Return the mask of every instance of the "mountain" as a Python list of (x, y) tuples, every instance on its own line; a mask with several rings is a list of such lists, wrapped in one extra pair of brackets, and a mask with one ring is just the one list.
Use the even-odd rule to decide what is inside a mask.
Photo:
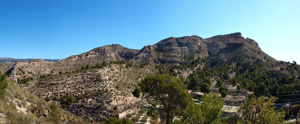
[(196, 59), (199, 59), (208, 57), (207, 46), (208, 45), (204, 44), (203, 39), (197, 36), (189, 36), (185, 37), (181, 37), (179, 38), (171, 37), (163, 40), (154, 45), (146, 46), (141, 50), (139, 52), (134, 58), (136, 60), (148, 61), (150, 60), (155, 62), (164, 63), (189, 63)]
[(212, 57), (218, 56), (216, 57), (219, 59), (226, 59), (226, 60), (230, 59), (230, 57), (237, 53), (242, 54), (242, 56), (254, 57), (263, 60), (263, 61), (267, 60), (272, 61), (276, 60), (274, 59), (262, 51), (258, 45), (259, 44), (255, 41), (249, 38), (244, 38), (241, 33), (231, 33), (233, 34), (224, 35), (220, 35), (205, 39), (203, 43), (207, 44), (209, 56)]
[[(21, 59), (7, 58), (0, 58), (0, 63), (5, 62), (13, 62), (24, 61), (28, 61), (37, 60), (32, 58), (25, 59)], [(51, 62), (55, 62), (59, 60), (60, 59), (43, 59), (46, 61)]]
[(90, 59), (96, 59), (95, 57), (101, 57), (97, 59), (104, 59), (103, 61), (122, 61), (122, 60), (131, 58), (135, 56), (138, 51), (139, 50), (129, 49), (117, 44), (112, 44), (114, 45), (107, 45), (102, 47), (96, 48), (90, 51), (79, 55), (75, 55), (62, 60), (63, 61), (75, 60), (92, 61), (94, 61)]
[(250, 38), (246, 38), (242, 37), (241, 33), (233, 33), (226, 35), (220, 35), (205, 39), (198, 36), (190, 36), (175, 38), (176, 37), (171, 37), (163, 40), (154, 45), (146, 46), (135, 56), (135, 60), (148, 61), (153, 61), (158, 63), (185, 64), (191, 63), (196, 60), (203, 59), (215, 59), (225, 61), (230, 60), (234, 55), (238, 53), (244, 56), (253, 57), (261, 59), (264, 61), (268, 60), (272, 61), (276, 60), (266, 54), (261, 50), (256, 42)]
[(96, 48), (88, 52), (78, 55), (74, 55), (56, 62), (18, 62), (16, 65), (26, 72), (31, 72), (32, 76), (36, 76), (48, 74), (52, 73), (53, 74), (61, 72), (74, 71), (79, 69), (83, 66), (100, 64), (104, 62), (121, 61), (129, 61), (134, 63), (138, 62), (151, 63), (178, 65), (179, 64), (189, 64), (202, 59), (224, 61), (229, 61), (238, 54), (240, 56), (244, 56), (248, 58), (255, 58), (259, 59), (263, 61), (276, 61), (274, 59), (262, 51), (254, 40), (247, 38), (242, 37), (241, 33), (234, 33), (226, 35), (220, 35), (205, 39), (198, 36), (189, 36), (176, 38), (172, 37), (165, 39), (153, 45), (146, 46), (140, 50), (129, 49), (117, 44), (115, 45), (107, 45), (102, 47)]
[[(224, 98), (227, 104), (232, 104), (239, 105), (247, 100), (247, 96), (251, 94), (260, 95), (266, 94), (279, 95), (277, 92), (280, 87), (286, 87), (297, 90), (295, 84), (300, 83), (300, 67), (294, 63), (279, 62), (261, 50), (257, 42), (249, 38), (244, 38), (241, 33), (231, 33), (233, 34), (219, 35), (204, 39), (198, 36), (171, 37), (164, 39), (153, 45), (146, 46), (139, 50), (130, 49), (119, 45), (106, 45), (78, 55), (74, 55), (64, 59), (54, 62), (40, 60), (36, 60), (23, 62), (16, 62), (16, 71), (20, 86), (30, 92), (47, 101), (56, 103), (62, 108), (78, 116), (86, 118), (92, 121), (103, 121), (112, 116), (116, 116), (123, 117), (127, 114), (136, 113), (141, 108), (152, 106), (144, 99), (134, 97), (132, 93), (139, 82), (145, 77), (150, 74), (167, 74), (181, 78), (191, 91), (200, 91), (201, 84), (209, 82), (211, 91), (218, 93), (217, 80), (221, 80), (228, 89), (228, 97)], [(11, 64), (0, 63), (0, 67), (7, 69), (14, 70)], [(237, 85), (232, 84), (236, 81)]]

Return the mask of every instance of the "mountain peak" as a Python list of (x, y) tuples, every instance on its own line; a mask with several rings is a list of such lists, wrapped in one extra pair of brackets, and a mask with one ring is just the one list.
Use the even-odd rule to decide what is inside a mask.
[(242, 37), (242, 33), (238, 32), (233, 33), (227, 35), (234, 36), (238, 36)]

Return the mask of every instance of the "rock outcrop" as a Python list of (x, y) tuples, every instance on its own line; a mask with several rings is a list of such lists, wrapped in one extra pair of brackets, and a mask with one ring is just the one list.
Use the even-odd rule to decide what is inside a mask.
[(102, 47), (96, 48), (90, 51), (79, 55), (75, 55), (62, 60), (61, 61), (77, 60), (80, 59), (82, 60), (92, 58), (97, 56), (101, 56), (105, 57), (104, 60), (105, 61), (118, 61), (131, 58), (135, 56), (138, 51), (139, 50), (129, 49), (117, 44), (113, 45), (107, 45)]
[(153, 45), (146, 46), (140, 50), (137, 50), (126, 48), (120, 45), (109, 45), (97, 48), (85, 53), (78, 55), (71, 56), (62, 60), (55, 62), (40, 61), (24, 62), (18, 62), (17, 66), (22, 73), (27, 77), (51, 74), (57, 74), (60, 72), (74, 71), (79, 69), (83, 66), (101, 64), (102, 62), (121, 61), (130, 61), (134, 63), (142, 62), (151, 63), (174, 64), (185, 64), (195, 62), (193, 61), (202, 59), (211, 60), (216, 60), (229, 61), (238, 54), (250, 58), (254, 57), (263, 61), (274, 61), (274, 59), (262, 51), (259, 47), (257, 43), (253, 40), (249, 38), (244, 38), (241, 33), (233, 33), (231, 34), (214, 36), (210, 38), (204, 39), (198, 36), (188, 36), (176, 38), (174, 37), (167, 38)]
[(137, 55), (134, 60), (154, 60), (155, 62), (166, 63), (188, 63), (196, 59), (204, 58), (208, 57), (207, 49), (206, 44), (203, 43), (203, 39), (197, 36), (188, 36), (186, 37), (182, 37), (178, 38), (172, 37), (165, 39), (152, 46), (148, 46), (143, 48)]

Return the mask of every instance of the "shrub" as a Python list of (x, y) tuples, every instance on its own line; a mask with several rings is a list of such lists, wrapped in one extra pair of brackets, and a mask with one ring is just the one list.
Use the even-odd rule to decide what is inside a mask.
[(103, 66), (107, 66), (109, 64), (107, 62), (103, 62), (102, 64)]
[(217, 82), (216, 86), (219, 87), (221, 87), (223, 83), (222, 82), (219, 78), (217, 81)]
[(209, 93), (210, 91), (210, 89), (209, 84), (205, 83), (202, 83), (200, 87), (200, 91), (204, 93)]
[(137, 89), (136, 87), (132, 93), (135, 97), (139, 98), (140, 96), (141, 89), (137, 87)]
[(59, 122), (62, 117), (62, 115), (58, 108), (55, 104), (51, 104), (50, 107), (50, 115), (49, 119), (54, 122), (56, 123), (60, 123)]
[(228, 90), (225, 86), (221, 86), (219, 89), (219, 93), (220, 92), (222, 97), (226, 97), (227, 93), (228, 95)]
[(69, 105), (76, 101), (76, 98), (72, 95), (68, 95), (67, 98), (67, 102)]
[(131, 119), (131, 121), (136, 122), (138, 122), (139, 118), (140, 117), (135, 117)]
[(8, 85), (6, 79), (6, 75), (4, 74), (0, 74), (0, 97), (4, 97), (5, 93), (6, 93), (6, 89)]
[(131, 118), (133, 116), (131, 114), (127, 114), (126, 116), (127, 118)]
[(145, 109), (141, 109), (141, 111), (140, 109), (138, 113), (145, 113), (146, 110)]

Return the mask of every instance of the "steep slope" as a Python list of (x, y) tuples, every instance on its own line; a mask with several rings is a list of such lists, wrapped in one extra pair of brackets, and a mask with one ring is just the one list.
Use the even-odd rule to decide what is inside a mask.
[(13, 65), (15, 63), (11, 62), (2, 62), (4, 63), (0, 63), (0, 73), (4, 73), (8, 71)]
[(237, 54), (239, 54), (243, 56), (252, 57), (265, 61), (270, 60), (268, 61), (272, 61), (276, 60), (274, 59), (262, 51), (258, 45), (255, 41), (249, 38), (244, 38), (241, 33), (231, 33), (233, 34), (224, 35), (220, 35), (205, 39), (204, 38), (204, 43), (207, 44), (209, 56), (211, 58), (215, 58), (215, 57), (220, 60), (229, 60)]
[(276, 61), (274, 59), (262, 51), (254, 40), (247, 38), (242, 37), (241, 33), (232, 33), (234, 34), (220, 35), (205, 39), (197, 36), (189, 36), (176, 38), (172, 37), (165, 39), (153, 45), (146, 46), (142, 49), (140, 51), (126, 48), (120, 45), (109, 45), (97, 48), (85, 53), (79, 55), (75, 55), (59, 61), (55, 62), (39, 61), (21, 62), (17, 62), (17, 73), (19, 74), (19, 78), (30, 77), (38, 77), (41, 75), (55, 74), (73, 71), (77, 70), (84, 66), (89, 65), (93, 65), (100, 64), (104, 62), (121, 61), (130, 61), (136, 63), (142, 62), (151, 63), (173, 64), (189, 64), (199, 60), (204, 59), (214, 61), (230, 61), (234, 58), (238, 56), (243, 56), (249, 59), (255, 60), (259, 59), (263, 61)]
[(17, 85), (12, 79), (8, 79), (7, 82), (8, 85), (6, 89), (6, 93), (5, 95), (0, 97), (0, 123), (14, 124), (18, 124), (20, 123), (24, 124), (41, 123), (46, 123), (50, 124), (59, 123), (84, 123), (83, 119), (79, 117), (77, 117), (70, 113), (62, 109), (56, 107), (56, 105), (52, 103), (48, 102), (46, 102), (42, 99), (41, 99), (25, 90)]
[[(22, 85), (23, 87), (41, 98), (56, 102), (65, 109), (81, 117), (87, 118), (90, 120), (102, 121), (112, 116), (117, 116), (121, 113), (132, 108), (141, 107), (145, 105), (144, 101), (133, 96), (131, 92), (133, 91), (139, 81), (147, 75), (157, 73), (153, 66), (149, 65), (142, 67), (133, 66), (131, 67), (125, 67), (125, 64), (110, 64), (104, 68), (84, 70), (77, 72), (67, 74), (63, 74), (35, 80), (26, 84)], [(67, 102), (69, 97), (74, 97), (75, 100), (70, 103)]]
[(137, 50), (130, 49), (120, 46), (122, 45), (109, 45), (97, 48), (96, 48), (88, 52), (78, 55), (71, 56), (62, 60), (55, 62), (51, 62), (38, 60), (34, 60), (25, 62), (18, 62), (16, 63), (18, 70), (17, 68), (17, 73), (19, 74), (18, 78), (35, 77), (39, 77), (40, 75), (57, 74), (60, 72), (64, 73), (65, 72), (74, 71), (79, 69), (83, 66), (90, 65), (102, 64), (103, 62), (120, 61), (125, 61), (125, 60), (133, 57), (139, 51)]
[(125, 59), (132, 58), (138, 51), (139, 50), (129, 49), (117, 44), (113, 45), (107, 45), (102, 47), (96, 48), (90, 51), (79, 55), (75, 55), (62, 60), (62, 61), (77, 60), (88, 61), (92, 61), (92, 63), (94, 59), (91, 58), (95, 58), (97, 56), (102, 56), (100, 57), (104, 59), (101, 61), (108, 61), (106, 62), (115, 61), (121, 61)]
[(154, 45), (147, 46), (145, 47), (139, 52), (135, 58), (135, 60), (146, 61), (151, 60), (157, 63), (159, 62), (162, 63), (189, 63), (193, 61), (194, 60), (208, 57), (207, 49), (206, 44), (203, 43), (203, 39), (197, 36), (188, 36), (186, 37), (181, 37), (179, 38), (171, 37), (163, 40)]
[(176, 37), (171, 37), (163, 40), (154, 45), (146, 46), (141, 50), (139, 52), (134, 58), (137, 61), (153, 61), (157, 63), (182, 64), (186, 64), (191, 63), (196, 60), (203, 59), (215, 59), (225, 61), (229, 60), (237, 54), (244, 56), (252, 57), (260, 59), (264, 61), (274, 61), (274, 59), (262, 51), (254, 40), (247, 38), (242, 37), (241, 33), (231, 33), (233, 34), (220, 35), (205, 39), (197, 36), (190, 36), (175, 38)]

